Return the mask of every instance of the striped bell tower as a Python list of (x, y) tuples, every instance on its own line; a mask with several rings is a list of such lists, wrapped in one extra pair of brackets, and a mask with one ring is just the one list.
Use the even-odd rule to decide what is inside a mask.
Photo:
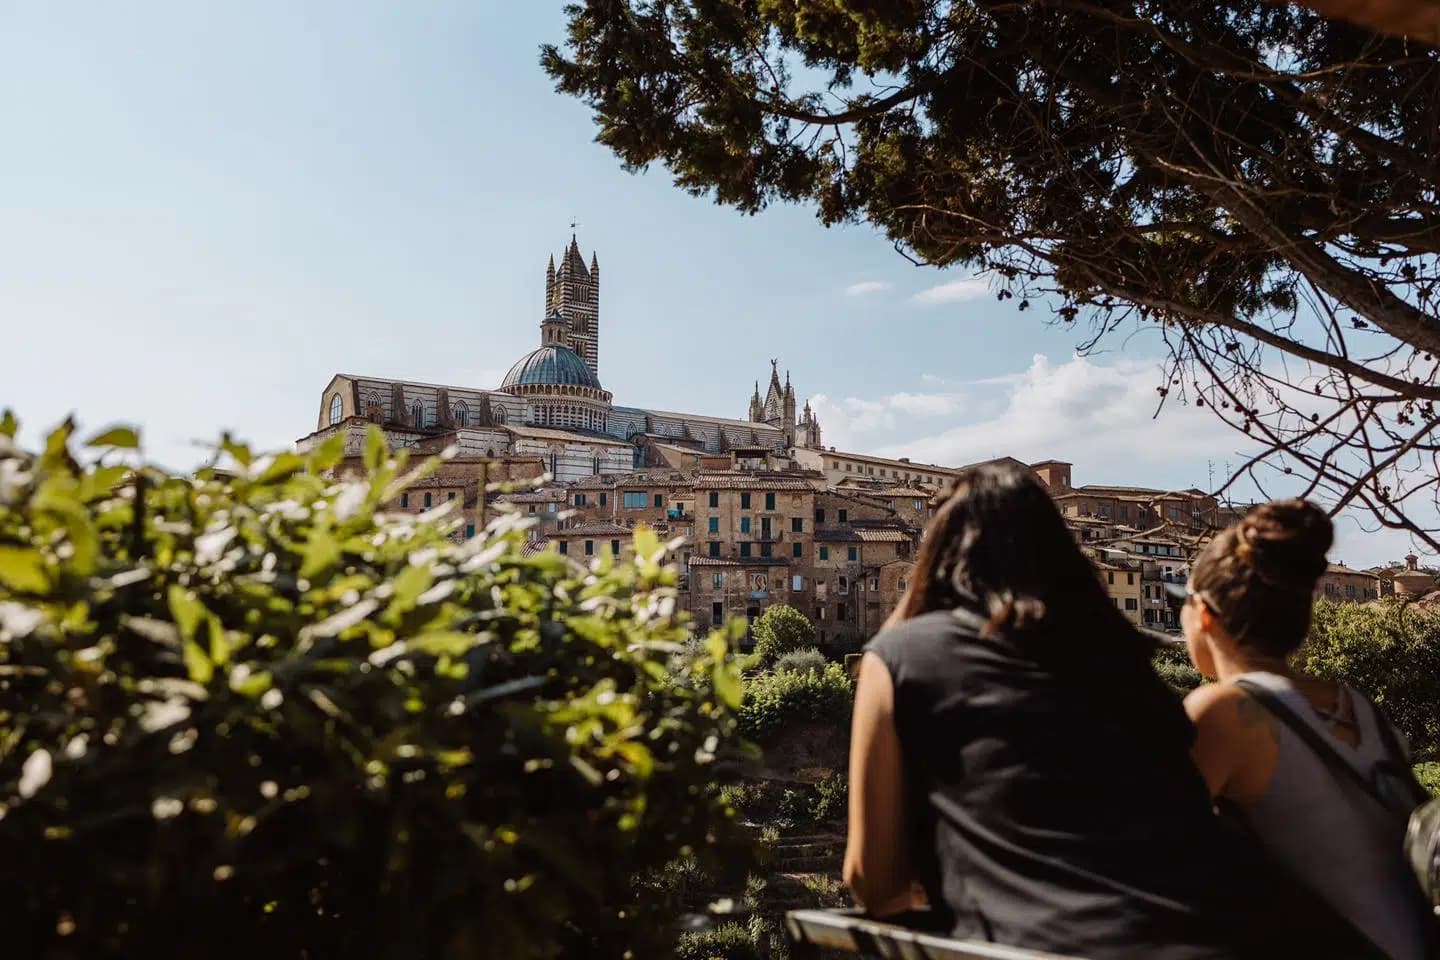
[(598, 260), (592, 251), (591, 263), (587, 269), (575, 236), (572, 232), (571, 242), (562, 254), (557, 268), (553, 256), (547, 268), (545, 315), (557, 313), (569, 322), (568, 344), (586, 363), (598, 379), (599, 335), (598, 301), (599, 297), (599, 273)]

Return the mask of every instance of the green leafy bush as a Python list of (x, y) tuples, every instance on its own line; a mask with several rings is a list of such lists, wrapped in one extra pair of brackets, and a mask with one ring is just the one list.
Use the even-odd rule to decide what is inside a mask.
[(1158, 675), (1181, 697), (1203, 684), (1205, 680), (1192, 664), (1185, 648), (1177, 646), (1162, 646), (1153, 656), (1152, 663)]
[(741, 731), (749, 738), (763, 744), (792, 724), (815, 721), (845, 725), (848, 721), (853, 698), (853, 684), (841, 664), (827, 663), (822, 671), (801, 673), (775, 673), (749, 678), (746, 683), (744, 699), (739, 718)]
[(815, 630), (810, 621), (796, 609), (786, 604), (775, 604), (768, 607), (753, 624), (751, 629), (754, 642), (754, 652), (759, 657), (762, 664), (773, 664), (779, 657), (788, 652), (815, 646)]
[(1440, 612), (1397, 603), (1356, 604), (1321, 601), (1316, 604), (1310, 638), (1295, 659), (1296, 667), (1319, 676), (1344, 681), (1371, 695), (1406, 736), (1417, 759), (1440, 759), (1440, 627)]
[(772, 668), (774, 672), (780, 673), (789, 672), (818, 672), (823, 670), (828, 662), (827, 658), (817, 649), (811, 647), (788, 651), (776, 659)]
[(843, 819), (847, 815), (848, 793), (848, 782), (844, 776), (831, 776), (817, 781), (814, 785), (814, 797), (810, 810), (811, 819), (817, 822), (833, 821)]
[(728, 636), (713, 634), (687, 666), (691, 683), (672, 683), (665, 665), (690, 633), (677, 608), (676, 576), (653, 533), (636, 531), (636, 561), (587, 571), (552, 553), (523, 556), (524, 518), (507, 514), (463, 545), (447, 538), (459, 517), (386, 516), (376, 511), (432, 464), (405, 476), (374, 431), (365, 443), (365, 477), (336, 481), (340, 438), (311, 452), (259, 456), (226, 440), (233, 471), (182, 478), (120, 462), (139, 441), (123, 428), (91, 441), (99, 462), (77, 463), (68, 425), (53, 433), (38, 456), (17, 451), (10, 416), (0, 426), (0, 895), (11, 956), (170, 958), (215, 955), (298, 957), (662, 956), (673, 898), (632, 880), (688, 854), (702, 867), (721, 859), (734, 831), (716, 785), (730, 749), (741, 690)]
[(1417, 764), (1413, 767), (1417, 781), (1434, 796), (1440, 797), (1440, 762), (1432, 761)]
[(674, 953), (675, 960), (764, 960), (747, 926), (732, 921), (721, 924), (710, 930), (683, 934), (676, 945)]

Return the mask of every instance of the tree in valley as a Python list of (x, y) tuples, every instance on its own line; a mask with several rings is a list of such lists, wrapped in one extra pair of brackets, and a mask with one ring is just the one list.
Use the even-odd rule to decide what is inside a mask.
[[(999, 297), (1073, 327), (1083, 351), (1148, 328), (1164, 347), (1156, 402), (1207, 406), (1258, 451), (1217, 492), (1247, 477), (1261, 488), (1318, 497), (1338, 512), (1349, 507), (1440, 552), (1440, 158), (1440, 50), (1413, 38), (1379, 34), (1320, 14), (1337, 3), (1201, 2), (1197, 0), (1035, 0), (1026, 3), (922, 0), (589, 0), (568, 8), (568, 44), (543, 48), (542, 61), (559, 89), (593, 108), (601, 141), (632, 171), (662, 162), (682, 188), (751, 214), (778, 200), (812, 205), (824, 223), (870, 222), (915, 263), (985, 272)], [(1412, 28), (1382, 16), (1395, 5), (1373, 0), (1352, 8), (1375, 27)]]

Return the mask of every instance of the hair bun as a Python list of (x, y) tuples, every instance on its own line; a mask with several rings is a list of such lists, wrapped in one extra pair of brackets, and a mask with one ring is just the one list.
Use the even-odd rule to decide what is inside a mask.
[(1327, 568), (1326, 556), (1333, 542), (1333, 524), (1323, 510), (1298, 498), (1262, 504), (1251, 510), (1237, 525), (1237, 555), (1262, 581), (1275, 586), (1308, 593)]

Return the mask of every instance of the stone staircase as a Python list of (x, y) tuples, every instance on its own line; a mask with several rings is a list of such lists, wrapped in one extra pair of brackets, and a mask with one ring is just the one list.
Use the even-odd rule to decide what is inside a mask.
[(766, 909), (781, 911), (839, 905), (835, 903), (817, 902), (824, 898), (813, 889), (816, 882), (837, 885), (841, 874), (845, 837), (827, 833), (783, 837), (772, 845), (771, 871)]

